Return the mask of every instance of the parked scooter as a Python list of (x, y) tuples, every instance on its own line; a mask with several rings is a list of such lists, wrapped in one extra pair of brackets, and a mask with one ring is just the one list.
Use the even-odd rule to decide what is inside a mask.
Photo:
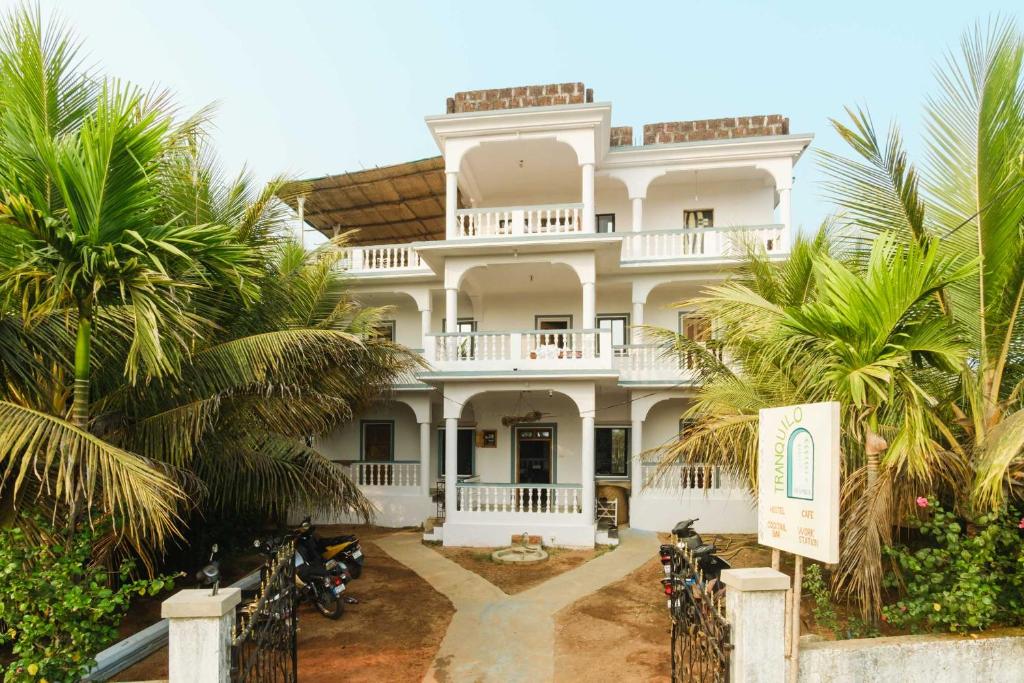
[(316, 527), (310, 523), (310, 518), (306, 517), (302, 522), (297, 533), (305, 534), (312, 538), (315, 550), (325, 562), (335, 560), (344, 564), (353, 578), (358, 579), (361, 575), (365, 559), (357, 537), (353, 535), (340, 535), (332, 537), (321, 537), (316, 534)]
[[(676, 524), (672, 531), (676, 541), (674, 545), (661, 545), (660, 550), (661, 561), (666, 575), (673, 573), (682, 574), (688, 573), (680, 563), (687, 562), (681, 554), (671, 552), (672, 547), (688, 551), (693, 558), (698, 569), (702, 572), (705, 582), (714, 581), (716, 586), (721, 586), (719, 579), (722, 570), (730, 568), (729, 563), (717, 555), (717, 547), (712, 544), (705, 544), (703, 540), (693, 527), (697, 519), (686, 519)], [(681, 566), (672, 566), (678, 562)]]
[(339, 619), (343, 613), (345, 601), (342, 595), (350, 578), (344, 568), (339, 564), (328, 567), (315, 551), (311, 551), (309, 545), (296, 535), (291, 535), (277, 541), (255, 540), (254, 544), (260, 552), (269, 558), (273, 557), (282, 542), (295, 542), (295, 583), (298, 590), (299, 601), (308, 601), (323, 615), (332, 619)]

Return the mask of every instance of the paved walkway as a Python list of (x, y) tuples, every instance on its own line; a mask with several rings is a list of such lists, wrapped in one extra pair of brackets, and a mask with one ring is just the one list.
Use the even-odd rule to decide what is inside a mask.
[(554, 680), (554, 616), (560, 609), (624, 576), (651, 558), (658, 548), (654, 533), (622, 529), (618, 548), (526, 591), (510, 596), (474, 572), (467, 570), (423, 544), (419, 533), (402, 533), (375, 541), (388, 554), (420, 575), (454, 604), (456, 611), (425, 681), (456, 683), (486, 681), (527, 681), (534, 683)]

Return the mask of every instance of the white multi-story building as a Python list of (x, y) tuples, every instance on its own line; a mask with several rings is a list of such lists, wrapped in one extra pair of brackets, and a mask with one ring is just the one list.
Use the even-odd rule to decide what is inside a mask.
[(556, 545), (592, 546), (599, 531), (594, 519), (617, 503), (619, 518), (636, 528), (665, 530), (680, 518), (699, 517), (706, 532), (754, 531), (755, 515), (748, 496), (717, 470), (680, 463), (656, 477), (651, 450), (677, 437), (693, 381), (685, 359), (666, 359), (644, 339), (640, 325), (657, 325), (697, 337), (707, 334), (709, 324), (674, 306), (730, 272), (742, 241), (755, 241), (772, 256), (786, 258), (793, 233), (790, 208), (793, 168), (813, 136), (788, 134), (788, 119), (775, 115), (644, 125), (642, 145), (633, 144), (632, 128), (612, 128), (612, 104), (598, 101), (579, 83), (457, 93), (444, 114), (425, 117), (441, 157), (311, 180), (305, 198), (296, 203), (306, 224), (328, 235), (358, 227), (348, 265), (356, 296), (366, 304), (392, 306), (384, 334), (422, 353), (429, 365), (413, 383), (396, 386), (392, 396), (319, 443), (322, 451), (347, 468), (378, 507), (378, 523), (394, 526), (417, 525), (437, 515), (444, 521), (433, 533), (448, 545), (494, 546), (526, 531)]

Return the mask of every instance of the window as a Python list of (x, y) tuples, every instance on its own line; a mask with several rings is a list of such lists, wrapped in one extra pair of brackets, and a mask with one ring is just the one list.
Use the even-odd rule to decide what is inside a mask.
[(595, 472), (597, 476), (610, 477), (625, 477), (629, 475), (630, 445), (630, 429), (625, 427), (597, 427), (595, 431)]
[[(628, 333), (629, 334), (629, 314), (606, 314), (597, 316), (596, 320), (598, 329), (607, 329), (611, 331), (611, 342), (613, 347), (629, 345)], [(625, 355), (628, 351), (625, 349), (615, 349), (615, 355)], [(600, 354), (600, 337), (598, 343), (598, 351)]]
[(695, 209), (693, 210), (684, 210), (684, 228), (708, 228), (714, 226), (714, 213), (713, 209)]
[(605, 214), (596, 214), (596, 228), (598, 233), (611, 233), (615, 232), (615, 213), (607, 213)]
[(384, 462), (393, 460), (394, 423), (390, 421), (361, 421), (361, 460), (372, 462)]
[(377, 325), (375, 334), (377, 338), (391, 342), (395, 342), (396, 324), (394, 320), (382, 320)]
[[(476, 430), (471, 428), (459, 428), (457, 432), (457, 449), (458, 475), (472, 475), (474, 471), (475, 437)], [(445, 473), (446, 430), (442, 427), (439, 431), (438, 452), (439, 476), (443, 477)]]
[[(697, 315), (691, 312), (680, 312), (679, 317), (679, 333), (688, 339), (702, 344), (714, 353), (714, 346), (712, 342), (712, 328), (710, 320), (703, 316)], [(694, 352), (687, 351), (686, 356), (686, 368), (691, 369), (697, 364)]]

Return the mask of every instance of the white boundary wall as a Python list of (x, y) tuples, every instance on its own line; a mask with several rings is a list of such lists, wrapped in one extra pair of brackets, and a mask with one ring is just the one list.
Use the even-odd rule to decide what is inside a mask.
[(803, 683), (859, 683), (865, 681), (897, 681), (901, 683), (958, 683), (964, 681), (983, 681), (987, 683), (1018, 683), (1024, 680), (1024, 629), (1009, 629), (990, 634), (978, 634), (976, 638), (945, 635), (906, 636), (838, 641), (801, 642), (799, 680)]
[(749, 497), (739, 493), (735, 496), (723, 498), (698, 493), (685, 495), (658, 495), (652, 491), (643, 491), (638, 495), (632, 495), (629, 502), (630, 518), (630, 528), (663, 532), (670, 531), (679, 520), (699, 518), (695, 528), (701, 533), (754, 533), (757, 529), (756, 511)]
[(528, 520), (517, 521), (490, 522), (473, 519), (472, 521), (446, 520), (441, 530), (444, 546), (481, 547), (496, 547), (509, 545), (512, 536), (520, 536), (524, 533), (541, 536), (545, 546), (576, 548), (593, 548), (595, 544), (596, 524), (557, 524), (549, 522)]

